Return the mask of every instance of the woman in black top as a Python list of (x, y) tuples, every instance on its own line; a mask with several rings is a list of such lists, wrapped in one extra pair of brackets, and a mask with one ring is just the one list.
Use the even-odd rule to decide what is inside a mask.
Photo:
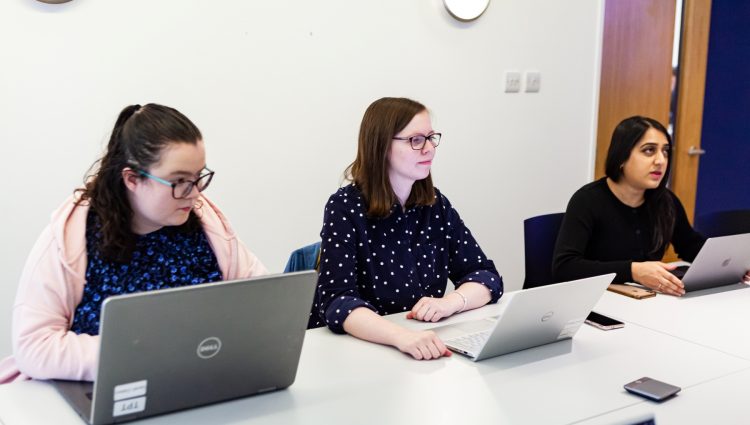
[(650, 118), (634, 116), (622, 121), (614, 130), (605, 165), (606, 177), (585, 185), (574, 194), (569, 203), (556, 244), (553, 265), (554, 280), (563, 281), (616, 272), (615, 282), (636, 282), (659, 292), (679, 296), (685, 294), (682, 281), (670, 272), (675, 266), (660, 262), (668, 245), (672, 243), (678, 256), (685, 261), (693, 261), (706, 239), (692, 229), (680, 200), (666, 187), (670, 169), (671, 138), (662, 124)]

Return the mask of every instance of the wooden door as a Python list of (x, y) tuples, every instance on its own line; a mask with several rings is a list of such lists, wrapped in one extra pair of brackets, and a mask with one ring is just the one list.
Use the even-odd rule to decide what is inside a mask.
[[(671, 188), (682, 202), (691, 221), (694, 215), (699, 157), (701, 134), (711, 0), (683, 0), (683, 11), (676, 11), (676, 0), (606, 0), (600, 89), (595, 178), (603, 177), (607, 151), (614, 128), (622, 119), (634, 115), (650, 116), (667, 126), (669, 122), (675, 13), (683, 13), (680, 60), (677, 89), (677, 108), (675, 112), (674, 145)], [(665, 257), (665, 261), (673, 261), (677, 259), (671, 247)]]
[(674, 36), (675, 0), (606, 0), (602, 53), (601, 80), (600, 85), (595, 174), (596, 178), (603, 177), (607, 151), (614, 127), (623, 119), (633, 115), (649, 116), (668, 126), (670, 105), (672, 65), (672, 49)]
[(691, 222), (694, 218), (699, 160), (700, 156), (695, 153), (700, 153), (706, 71), (711, 10), (711, 0), (684, 0), (683, 26), (682, 31), (680, 62), (678, 78), (678, 92), (674, 134), (674, 146), (671, 188), (681, 201)]

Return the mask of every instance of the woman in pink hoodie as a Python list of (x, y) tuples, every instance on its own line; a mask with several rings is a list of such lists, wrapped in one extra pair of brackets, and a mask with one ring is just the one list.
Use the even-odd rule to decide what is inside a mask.
[(189, 119), (175, 109), (155, 104), (127, 106), (119, 115), (104, 156), (100, 159), (97, 171), (52, 215), (52, 219), (35, 244), (25, 265), (14, 305), (12, 330), (13, 356), (0, 361), (0, 383), (32, 378), (41, 379), (94, 380), (99, 346), (98, 326), (102, 303), (107, 296), (255, 276), (267, 273), (265, 267), (240, 241), (219, 209), (200, 193), (208, 187), (214, 174), (206, 165), (204, 145), (200, 131)]

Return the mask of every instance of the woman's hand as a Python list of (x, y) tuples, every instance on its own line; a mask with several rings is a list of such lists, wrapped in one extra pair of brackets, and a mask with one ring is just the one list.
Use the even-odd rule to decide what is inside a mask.
[(415, 331), (404, 329), (396, 338), (395, 344), (396, 348), (418, 360), (425, 360), (436, 359), (445, 356), (451, 356), (451, 353), (437, 335), (432, 331)]
[(444, 344), (433, 331), (416, 331), (407, 329), (380, 316), (366, 307), (358, 307), (352, 311), (343, 323), (344, 330), (351, 335), (364, 340), (392, 346), (405, 353), (419, 360), (435, 359), (444, 356), (450, 356), (451, 352), (447, 350)]
[(463, 299), (457, 294), (450, 296), (452, 293), (442, 298), (422, 297), (407, 314), (407, 319), (413, 319), (428, 322), (436, 322), (441, 319), (448, 317), (459, 311), (464, 306)]
[(748, 270), (742, 279), (744, 283), (749, 284), (750, 284), (750, 270)]
[(634, 281), (658, 292), (671, 295), (680, 296), (685, 294), (684, 286), (680, 279), (679, 279), (669, 271), (674, 270), (676, 266), (657, 261), (650, 261), (646, 262), (633, 262), (631, 265), (631, 273)]

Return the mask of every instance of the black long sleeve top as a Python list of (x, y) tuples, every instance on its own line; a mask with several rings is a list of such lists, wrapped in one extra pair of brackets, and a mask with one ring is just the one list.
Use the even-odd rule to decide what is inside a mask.
[[(654, 252), (652, 239), (654, 227), (653, 221), (648, 211), (646, 203), (636, 208), (624, 204), (612, 193), (606, 182), (605, 177), (584, 186), (575, 193), (569, 202), (556, 243), (553, 264), (553, 276), (556, 281), (565, 281), (615, 272), (615, 282), (632, 282), (631, 263), (636, 262), (661, 260), (667, 247), (667, 243)], [(680, 258), (691, 263), (705, 242), (705, 238), (694, 230), (689, 223), (684, 209), (678, 198), (671, 192), (669, 192), (674, 202), (676, 219), (673, 233), (670, 240)]]

